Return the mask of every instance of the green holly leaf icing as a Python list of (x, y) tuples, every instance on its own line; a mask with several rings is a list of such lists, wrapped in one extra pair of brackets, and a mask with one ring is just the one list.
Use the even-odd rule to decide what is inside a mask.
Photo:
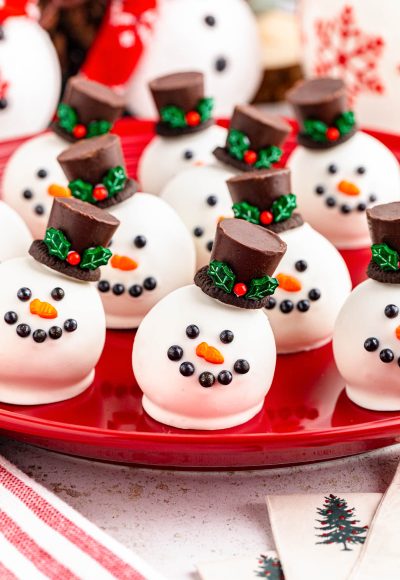
[(381, 270), (386, 271), (399, 271), (399, 259), (400, 257), (397, 251), (392, 249), (386, 244), (374, 244), (371, 248), (373, 261), (379, 266)]
[(85, 269), (94, 270), (101, 266), (107, 265), (112, 255), (112, 251), (107, 248), (101, 246), (91, 248), (84, 251), (80, 264), (80, 268)]
[(336, 119), (335, 124), (339, 131), (341, 135), (345, 135), (349, 133), (354, 127), (355, 123), (355, 117), (353, 111), (347, 111), (343, 113)]
[(185, 117), (184, 111), (178, 107), (174, 106), (167, 106), (161, 109), (160, 114), (161, 120), (165, 123), (169, 125), (173, 128), (182, 128), (187, 125)]
[(273, 202), (271, 208), (274, 218), (274, 222), (278, 223), (286, 220), (290, 218), (294, 210), (297, 206), (296, 195), (292, 194), (286, 194), (288, 195), (283, 195)]
[(58, 124), (65, 130), (71, 134), (78, 121), (78, 116), (75, 109), (64, 103), (60, 103), (57, 110)]
[(256, 207), (246, 202), (234, 203), (232, 207), (234, 214), (235, 218), (243, 219), (251, 223), (256, 224), (260, 224), (260, 210)]
[(46, 245), (50, 254), (57, 257), (61, 260), (65, 260), (71, 247), (71, 244), (62, 231), (54, 228), (48, 228), (45, 235), (44, 242)]
[(320, 142), (324, 142), (327, 140), (326, 133), (328, 127), (323, 121), (309, 119), (304, 122), (304, 133), (308, 135), (312, 140)]
[(73, 196), (78, 199), (85, 202), (93, 203), (92, 192), (93, 194), (93, 186), (89, 183), (86, 182), (81, 179), (77, 179), (69, 183), (69, 188)]
[(111, 168), (103, 179), (103, 183), (109, 192), (110, 196), (113, 196), (124, 189), (127, 179), (127, 177), (124, 168), (121, 166), (116, 166), (118, 167)]
[(102, 120), (98, 121), (93, 121), (88, 124), (86, 138), (90, 138), (98, 136), (100, 136), (109, 132), (112, 126), (113, 125), (109, 122), (105, 120)]
[(252, 279), (250, 283), (248, 291), (245, 296), (245, 298), (253, 300), (259, 300), (264, 298), (274, 293), (279, 284), (277, 279), (271, 277), (267, 275), (261, 278)]
[(227, 293), (231, 293), (235, 282), (236, 276), (228, 265), (220, 261), (214, 260), (210, 262), (208, 270), (208, 274), (213, 281), (215, 286), (223, 290)]
[(244, 154), (250, 147), (250, 141), (246, 134), (238, 130), (232, 129), (228, 132), (227, 147), (230, 154), (234, 157), (239, 160), (243, 160)]
[(271, 146), (265, 149), (261, 149), (258, 153), (258, 158), (254, 166), (255, 168), (260, 169), (270, 169), (271, 165), (279, 161), (282, 155), (282, 151), (279, 147)]
[(214, 99), (212, 98), (207, 97), (200, 100), (197, 107), (197, 111), (198, 111), (200, 115), (201, 121), (202, 122), (208, 121), (212, 116), (212, 114), (214, 106)]

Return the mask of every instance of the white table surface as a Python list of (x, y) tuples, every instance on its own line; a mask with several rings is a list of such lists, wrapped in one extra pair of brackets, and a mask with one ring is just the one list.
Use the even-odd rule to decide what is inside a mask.
[(356, 457), (306, 466), (243, 472), (187, 472), (154, 470), (103, 464), (64, 456), (0, 438), (0, 453), (26, 473), (57, 495), (102, 529), (144, 558), (169, 580), (194, 580), (196, 563), (261, 553), (273, 545), (264, 497), (268, 494), (327, 492), (385, 492), (400, 459), (400, 445)]

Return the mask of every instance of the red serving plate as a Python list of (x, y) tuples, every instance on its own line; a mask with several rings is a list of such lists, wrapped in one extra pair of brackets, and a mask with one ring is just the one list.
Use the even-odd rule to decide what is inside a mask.
[[(64, 453), (105, 461), (162, 467), (207, 469), (265, 467), (303, 463), (342, 457), (393, 444), (400, 440), (400, 413), (371, 412), (358, 407), (347, 398), (343, 382), (334, 363), (331, 344), (312, 352), (279, 356), (275, 378), (262, 411), (252, 420), (241, 426), (227, 430), (210, 432), (184, 431), (168, 427), (151, 419), (142, 409), (140, 389), (135, 381), (131, 365), (131, 355), (134, 332), (109, 330), (104, 353), (98, 365), (95, 382), (84, 394), (65, 402), (40, 406), (22, 406), (0, 405), (0, 431), (13, 438)], [(138, 156), (152, 136), (152, 123), (123, 119), (115, 129), (121, 135), (130, 175), (135, 175)], [(356, 284), (363, 279), (370, 252), (366, 250), (343, 252)], [(374, 133), (400, 158), (400, 138), (390, 135)], [(19, 141), (0, 145), (0, 174), (6, 160)], [(286, 154), (294, 147), (292, 138), (286, 148)]]

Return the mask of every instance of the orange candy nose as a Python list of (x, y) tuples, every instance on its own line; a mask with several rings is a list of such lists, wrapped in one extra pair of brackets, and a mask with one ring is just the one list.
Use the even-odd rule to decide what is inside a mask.
[(400, 326), (398, 326), (395, 331), (396, 338), (399, 340), (400, 340)]
[(47, 190), (49, 195), (55, 197), (71, 197), (71, 192), (69, 188), (56, 184), (53, 184), (49, 185), (48, 190)]
[(280, 288), (289, 292), (297, 292), (302, 289), (302, 285), (300, 281), (295, 277), (281, 273), (276, 276), (279, 283), (279, 288)]
[(57, 310), (50, 304), (46, 302), (43, 302), (38, 299), (34, 299), (30, 304), (30, 310), (31, 314), (37, 315), (42, 318), (47, 319), (53, 319), (57, 318), (58, 314)]
[(343, 180), (338, 183), (337, 189), (342, 193), (349, 196), (356, 196), (360, 194), (360, 190), (354, 183), (347, 181)]
[(138, 267), (138, 263), (132, 259), (128, 257), (124, 256), (114, 255), (111, 259), (111, 266), (116, 269), (118, 269), (124, 271), (130, 271), (134, 270)]
[(224, 358), (220, 351), (214, 347), (210, 346), (204, 341), (197, 346), (196, 351), (196, 355), (200, 357), (200, 358), (204, 358), (207, 362), (214, 364), (221, 364), (224, 362)]

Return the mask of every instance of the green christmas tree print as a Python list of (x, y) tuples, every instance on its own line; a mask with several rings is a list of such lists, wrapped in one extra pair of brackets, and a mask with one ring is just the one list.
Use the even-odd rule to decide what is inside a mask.
[(266, 555), (260, 555), (258, 562), (259, 568), (255, 573), (257, 577), (267, 578), (269, 580), (285, 580), (283, 572), (279, 558), (264, 556)]
[(355, 508), (349, 508), (346, 501), (332, 494), (330, 494), (325, 500), (323, 508), (317, 508), (317, 512), (321, 519), (315, 519), (321, 526), (314, 528), (323, 533), (315, 535), (322, 540), (315, 543), (318, 544), (328, 544), (337, 543), (343, 546), (343, 551), (351, 551), (349, 545), (364, 544), (368, 526), (358, 526), (360, 520), (355, 519)]

